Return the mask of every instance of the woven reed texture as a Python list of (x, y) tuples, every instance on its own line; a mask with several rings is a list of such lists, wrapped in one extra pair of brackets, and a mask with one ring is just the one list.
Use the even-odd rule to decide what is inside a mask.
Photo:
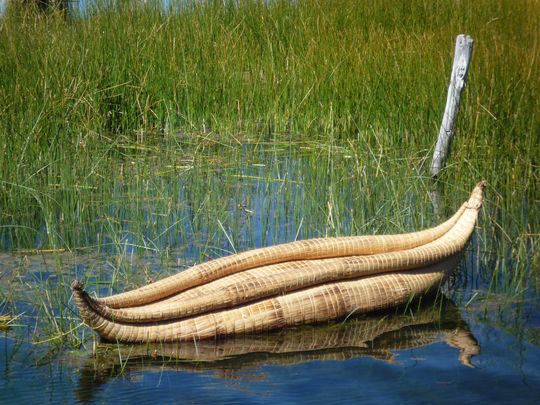
[(300, 260), (259, 267), (230, 275), (191, 289), (155, 303), (142, 306), (117, 309), (110, 308), (99, 301), (89, 298), (89, 303), (95, 312), (108, 319), (119, 322), (138, 323), (176, 319), (234, 306), (320, 284), (385, 272), (412, 269), (428, 265), (437, 262), (463, 250), (474, 228), (477, 216), (477, 197), (474, 192), (471, 200), (463, 205), (464, 209), (457, 210), (461, 215), (451, 228), (439, 238), (422, 246), (397, 252), (339, 258), (314, 260)]
[(390, 273), (365, 277), (355, 280), (331, 283), (268, 299), (231, 309), (202, 315), (184, 320), (143, 324), (123, 324), (108, 320), (95, 312), (89, 303), (88, 294), (75, 285), (74, 294), (82, 319), (106, 340), (131, 343), (140, 342), (159, 342), (188, 341), (255, 332), (264, 332), (285, 327), (326, 321), (343, 318), (352, 314), (391, 308), (408, 302), (412, 296), (422, 295), (442, 282), (446, 274), (456, 266), (460, 259), (459, 253), (443, 261), (419, 270), (411, 270), (400, 273)]
[[(76, 281), (73, 286), (74, 294), (82, 319), (105, 339), (129, 342), (196, 340), (245, 333), (267, 331), (288, 326), (333, 320), (355, 313), (388, 308), (405, 303), (413, 295), (423, 294), (440, 283), (448, 272), (454, 268), (473, 230), (482, 201), (483, 182), (478, 184), (468, 202), (459, 210), (460, 214), (448, 231), (436, 240), (427, 243), (423, 246), (390, 253), (336, 259), (307, 262), (305, 273), (297, 263), (286, 263), (281, 266), (268, 266), (248, 272), (244, 275), (236, 274), (194, 289), (164, 302), (116, 311), (103, 305), (103, 301), (91, 299)], [(250, 304), (244, 302), (272, 294), (280, 293), (282, 288), (289, 290), (305, 288), (299, 291), (269, 298)], [(181, 320), (164, 320), (180, 316), (192, 315), (199, 312), (199, 316)], [(204, 313), (221, 307), (220, 301), (225, 301), (228, 309), (218, 312)], [(193, 297), (189, 307), (182, 304), (187, 295)], [(125, 316), (123, 324), (117, 321), (118, 312)], [(258, 284), (252, 273), (260, 276), (263, 282)], [(203, 309), (190, 310), (198, 303), (203, 305)], [(153, 323), (132, 323), (149, 320), (160, 320)], [(253, 285), (241, 285), (249, 279)], [(289, 276), (291, 268), (295, 270), (293, 277)], [(385, 271), (395, 271), (391, 273), (373, 274)], [(343, 281), (349, 277), (357, 278), (349, 281)], [(294, 280), (302, 280), (299, 287)]]
[(107, 297), (97, 299), (98, 302), (111, 308), (119, 308), (142, 305), (159, 300), (188, 289), (223, 277), (240, 271), (271, 264), (296, 260), (317, 259), (358, 255), (366, 255), (403, 250), (422, 245), (438, 238), (447, 232), (458, 220), (465, 208), (463, 206), (454, 216), (439, 226), (425, 230), (413, 233), (393, 235), (379, 235), (313, 239), (305, 240), (252, 250), (202, 263), (180, 273), (134, 290)]

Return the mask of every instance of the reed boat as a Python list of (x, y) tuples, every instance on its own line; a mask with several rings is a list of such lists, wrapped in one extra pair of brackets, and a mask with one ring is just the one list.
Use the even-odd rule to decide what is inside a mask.
[(138, 342), (167, 342), (200, 340), (256, 332), (265, 332), (286, 327), (342, 319), (351, 315), (396, 307), (409, 301), (411, 297), (425, 294), (438, 287), (458, 264), (473, 232), (482, 202), (485, 182), (479, 182), (470, 197), (451, 218), (436, 227), (412, 233), (392, 235), (359, 236), (303, 240), (244, 252), (202, 263), (182, 272), (136, 289), (107, 297), (93, 298), (84, 289), (82, 283), (74, 280), (72, 287), (81, 318), (105, 340), (133, 343)]

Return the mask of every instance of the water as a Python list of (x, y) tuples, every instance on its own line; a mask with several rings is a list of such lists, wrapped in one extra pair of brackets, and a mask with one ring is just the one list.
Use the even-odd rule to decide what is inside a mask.
[[(379, 323), (376, 337), (354, 340), (355, 327), (362, 328), (370, 319), (354, 320), (332, 332), (328, 326), (304, 330), (304, 337), (293, 336), (303, 331), (295, 331), (257, 338), (252, 342), (240, 339), (237, 349), (240, 353), (247, 347), (256, 351), (234, 356), (234, 349), (227, 350), (213, 342), (199, 345), (197, 362), (188, 362), (169, 357), (177, 347), (158, 354), (151, 348), (124, 348), (120, 359), (116, 346), (97, 358), (66, 352), (49, 360), (48, 355), (25, 346), (17, 350), (12, 340), (4, 339), (1, 348), (7, 359), (2, 362), (2, 401), (7, 403), (15, 397), (22, 403), (56, 403), (60, 402), (103, 403), (127, 402), (148, 403), (216, 402), (221, 403), (255, 402), (260, 403), (296, 403), (302, 401), (317, 403), (337, 402), (448, 403), (463, 402), (530, 403), (538, 399), (538, 348), (498, 329), (470, 319), (450, 320), (440, 323), (438, 312), (422, 314), (400, 328), (387, 319)], [(191, 344), (182, 345), (184, 356), (193, 356), (196, 351)], [(459, 358), (472, 353), (473, 368), (466, 366)], [(216, 357), (227, 354), (232, 357), (214, 361)], [(210, 362), (203, 361), (206, 354)]]
[[(165, 276), (200, 261), (237, 251), (310, 237), (395, 232), (425, 228), (450, 215), (467, 196), (474, 183), (450, 185), (442, 191), (440, 206), (435, 210), (422, 180), (396, 176), (403, 162), (391, 161), (378, 166), (351, 153), (351, 149), (329, 145), (286, 145), (271, 144), (227, 147), (208, 146), (202, 149), (187, 145), (175, 155), (133, 154), (108, 163), (99, 188), (50, 191), (49, 198), (57, 203), (45, 213), (42, 205), (29, 203), (16, 219), (4, 215), (0, 230), (2, 272), (0, 276), (0, 313), (10, 313), (17, 317), (0, 335), (0, 403), (127, 403), (241, 403), (330, 403), (353, 402), (418, 403), (493, 402), (532, 403), (540, 399), (540, 303), (535, 272), (535, 239), (524, 241), (532, 256), (517, 255), (497, 233), (490, 219), (495, 209), (489, 194), (477, 230), (466, 255), (443, 294), (448, 298), (328, 325), (313, 326), (225, 340), (176, 345), (103, 345), (95, 341), (93, 332), (80, 323), (68, 286), (73, 278), (82, 279), (89, 290), (104, 295), (128, 289)], [(511, 237), (528, 226), (535, 230), (535, 207), (525, 200), (514, 202), (515, 211), (498, 213), (499, 222)], [(382, 169), (389, 177), (375, 175)]]
[[(62, 4), (69, 17), (76, 18), (84, 16), (89, 12), (118, 4), (118, 2), (114, 0), (65, 0)], [(191, 3), (191, 0), (152, 0), (151, 5), (161, 9), (165, 12), (168, 12)], [(10, 0), (0, 0), (0, 17), (4, 14)], [(132, 2), (134, 7), (142, 7), (147, 6), (149, 2), (143, 0), (138, 2), (136, 0)], [(47, 7), (46, 4), (48, 0), (44, 0), (42, 6), (46, 11)], [(49, 2), (51, 6), (55, 5), (54, 0)]]

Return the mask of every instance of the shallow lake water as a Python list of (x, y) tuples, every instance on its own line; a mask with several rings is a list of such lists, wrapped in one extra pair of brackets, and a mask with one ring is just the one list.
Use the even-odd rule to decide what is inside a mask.
[[(352, 149), (316, 144), (279, 146), (265, 145), (187, 150), (177, 156), (158, 159), (154, 153), (129, 153), (105, 169), (102, 184), (91, 189), (52, 190), (48, 196), (59, 204), (43, 214), (44, 206), (30, 201), (19, 216), (2, 216), (0, 266), (0, 313), (9, 313), (15, 318), (0, 331), (0, 403), (139, 403), (339, 403), (343, 402), (394, 403), (534, 403), (540, 400), (540, 302), (534, 240), (524, 243), (533, 255), (520, 264), (511, 252), (501, 257), (507, 246), (489, 219), (497, 215), (509, 236), (516, 238), (520, 229), (535, 229), (537, 206), (525, 200), (515, 202), (514, 214), (500, 212), (489, 193), (476, 231), (463, 260), (437, 297), (386, 313), (354, 317), (338, 322), (216, 341), (163, 345), (132, 345), (100, 344), (90, 329), (81, 324), (68, 287), (73, 279), (81, 279), (89, 290), (103, 296), (173, 274), (193, 264), (238, 251), (311, 237), (410, 231), (429, 227), (450, 215), (466, 199), (475, 182), (445, 186), (435, 207), (423, 180), (405, 177), (392, 182), (377, 172), (392, 173), (400, 163), (370, 163)], [(512, 268), (526, 276), (518, 283)]]

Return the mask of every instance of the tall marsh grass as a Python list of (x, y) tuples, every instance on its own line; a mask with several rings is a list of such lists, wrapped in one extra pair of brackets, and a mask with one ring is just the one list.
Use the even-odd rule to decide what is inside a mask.
[(375, 2), (339, 1), (241, 1), (177, 2), (168, 11), (153, 5), (134, 7), (132, 2), (114, 2), (114, 6), (94, 8), (84, 18), (66, 19), (62, 13), (41, 15), (13, 1), (2, 19), (0, 33), (0, 114), (1, 176), (3, 180), (34, 184), (35, 179), (75, 183), (106, 149), (104, 143), (115, 150), (120, 137), (142, 142), (164, 138), (171, 142), (201, 133), (232, 143), (248, 139), (326, 139), (331, 132), (343, 140), (373, 129), (384, 131), (382, 147), (401, 146), (405, 156), (430, 147), (442, 114), (455, 37), (462, 32), (472, 35), (476, 42), (469, 87), (462, 106), (455, 160), (486, 161), (482, 173), (502, 156), (505, 164), (512, 165), (509, 175), (530, 177), (532, 155), (538, 152), (539, 32), (540, 7), (536, 1), (478, 1), (471, 5), (452, 1)]
[(64, 13), (40, 13), (20, 2), (11, 2), (0, 22), (0, 199), (4, 223), (25, 226), (16, 220), (27, 207), (33, 207), (49, 237), (44, 246), (72, 247), (57, 229), (66, 216), (81, 224), (100, 215), (85, 209), (85, 202), (111, 190), (110, 178), (122, 174), (124, 167), (149, 156), (181, 171), (206, 157), (198, 152), (211, 143), (230, 145), (263, 141), (319, 143), (354, 149), (351, 156), (368, 159), (380, 168), (381, 162), (395, 162), (393, 182), (401, 182), (398, 172), (407, 177), (425, 175), (417, 169), (429, 158), (443, 110), (455, 36), (464, 31), (476, 40), (469, 82), (461, 108), (457, 138), (448, 169), (442, 174), (442, 182), (469, 188), (474, 181), (485, 177), (498, 193), (497, 206), (504, 206), (516, 195), (528, 199), (527, 208), (538, 204), (540, 133), (539, 27), (540, 7), (536, 1), (477, 1), (471, 5), (453, 1), (365, 2), (342, 0), (338, 1), (244, 1), (172, 2), (169, 10), (151, 2), (135, 7), (133, 2), (104, 2), (81, 17), (67, 18)]

